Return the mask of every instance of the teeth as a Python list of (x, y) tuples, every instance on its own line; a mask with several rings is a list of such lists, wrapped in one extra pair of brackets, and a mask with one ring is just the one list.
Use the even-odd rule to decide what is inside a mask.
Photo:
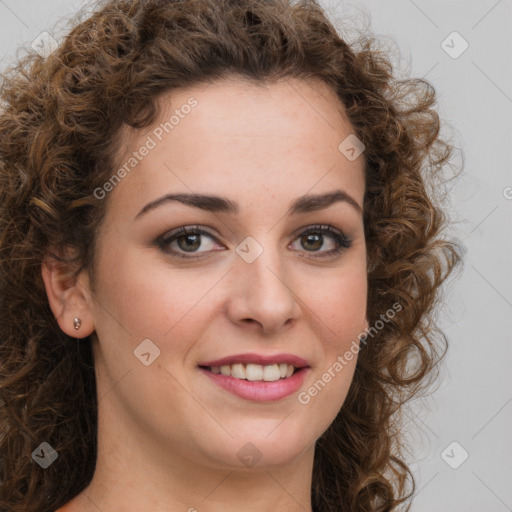
[[(268, 381), (276, 381), (280, 379), (280, 370), (278, 365), (276, 364), (269, 366), (265, 366), (263, 369), (263, 380)], [(291, 368), (293, 373), (293, 365)]]
[(293, 365), (289, 365), (285, 363), (269, 365), (247, 364), (247, 365), (238, 363), (231, 365), (225, 365), (218, 367), (211, 367), (210, 370), (212, 373), (221, 374), (227, 376), (231, 376), (238, 379), (243, 379), (251, 381), (266, 381), (270, 382), (279, 380), (285, 378), (291, 377), (294, 372), (295, 368)]
[(231, 367), (231, 376), (240, 379), (245, 379), (246, 377), (246, 369), (244, 365), (242, 364), (233, 364)]
[(263, 368), (261, 365), (251, 364), (247, 364), (246, 367), (246, 379), (250, 381), (259, 381), (263, 380)]

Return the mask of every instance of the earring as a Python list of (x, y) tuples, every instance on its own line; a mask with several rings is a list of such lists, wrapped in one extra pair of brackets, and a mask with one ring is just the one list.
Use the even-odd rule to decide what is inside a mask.
[(81, 325), (81, 320), (78, 318), (74, 318), (74, 328), (75, 330), (79, 330)]

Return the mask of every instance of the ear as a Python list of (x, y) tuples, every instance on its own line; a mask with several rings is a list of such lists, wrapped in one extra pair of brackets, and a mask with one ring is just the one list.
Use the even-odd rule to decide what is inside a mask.
[[(69, 336), (76, 338), (84, 338), (93, 333), (95, 329), (92, 311), (92, 303), (88, 277), (86, 271), (82, 271), (77, 275), (73, 272), (74, 268), (69, 264), (63, 263), (49, 256), (42, 262), (41, 271), (50, 307), (62, 331)], [(74, 321), (79, 318), (79, 322)]]

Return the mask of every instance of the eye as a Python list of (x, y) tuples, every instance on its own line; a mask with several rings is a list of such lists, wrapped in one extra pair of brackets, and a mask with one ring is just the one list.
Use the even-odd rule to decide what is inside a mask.
[[(217, 242), (214, 236), (204, 229), (196, 225), (180, 227), (159, 237), (156, 242), (161, 251), (170, 255), (190, 259), (199, 258), (206, 255), (206, 253), (225, 249), (226, 248)], [(351, 246), (352, 241), (348, 239), (344, 233), (328, 225), (318, 225), (309, 227), (299, 235), (295, 242), (291, 244), (292, 248), (299, 251), (304, 250), (308, 253), (318, 253), (308, 255), (309, 258), (326, 258), (334, 256)]]
[(208, 232), (198, 226), (184, 226), (167, 233), (159, 238), (157, 242), (158, 247), (164, 252), (180, 257), (187, 258), (196, 258), (201, 256), (194, 256), (191, 254), (199, 253), (203, 253), (215, 250), (220, 250), (215, 248), (217, 246), (225, 248), (217, 244), (215, 238)]
[(299, 236), (297, 240), (293, 245), (300, 244), (300, 248), (295, 247), (296, 250), (305, 250), (309, 253), (318, 253), (318, 255), (308, 255), (308, 257), (320, 258), (332, 256), (337, 254), (351, 246), (352, 242), (344, 233), (328, 225), (319, 225), (309, 227), (303, 232)]

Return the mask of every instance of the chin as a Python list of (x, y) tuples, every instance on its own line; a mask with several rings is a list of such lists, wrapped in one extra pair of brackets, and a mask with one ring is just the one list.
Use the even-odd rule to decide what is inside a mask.
[(245, 468), (254, 470), (263, 469), (274, 466), (282, 466), (293, 463), (309, 449), (313, 449), (317, 438), (304, 432), (304, 428), (286, 426), (286, 418), (278, 427), (273, 421), (273, 427), (269, 429), (266, 421), (262, 427), (261, 422), (251, 422), (250, 428), (238, 430), (236, 436), (225, 443), (217, 442), (217, 451), (212, 455), (222, 466), (226, 465), (230, 469), (238, 469)]

